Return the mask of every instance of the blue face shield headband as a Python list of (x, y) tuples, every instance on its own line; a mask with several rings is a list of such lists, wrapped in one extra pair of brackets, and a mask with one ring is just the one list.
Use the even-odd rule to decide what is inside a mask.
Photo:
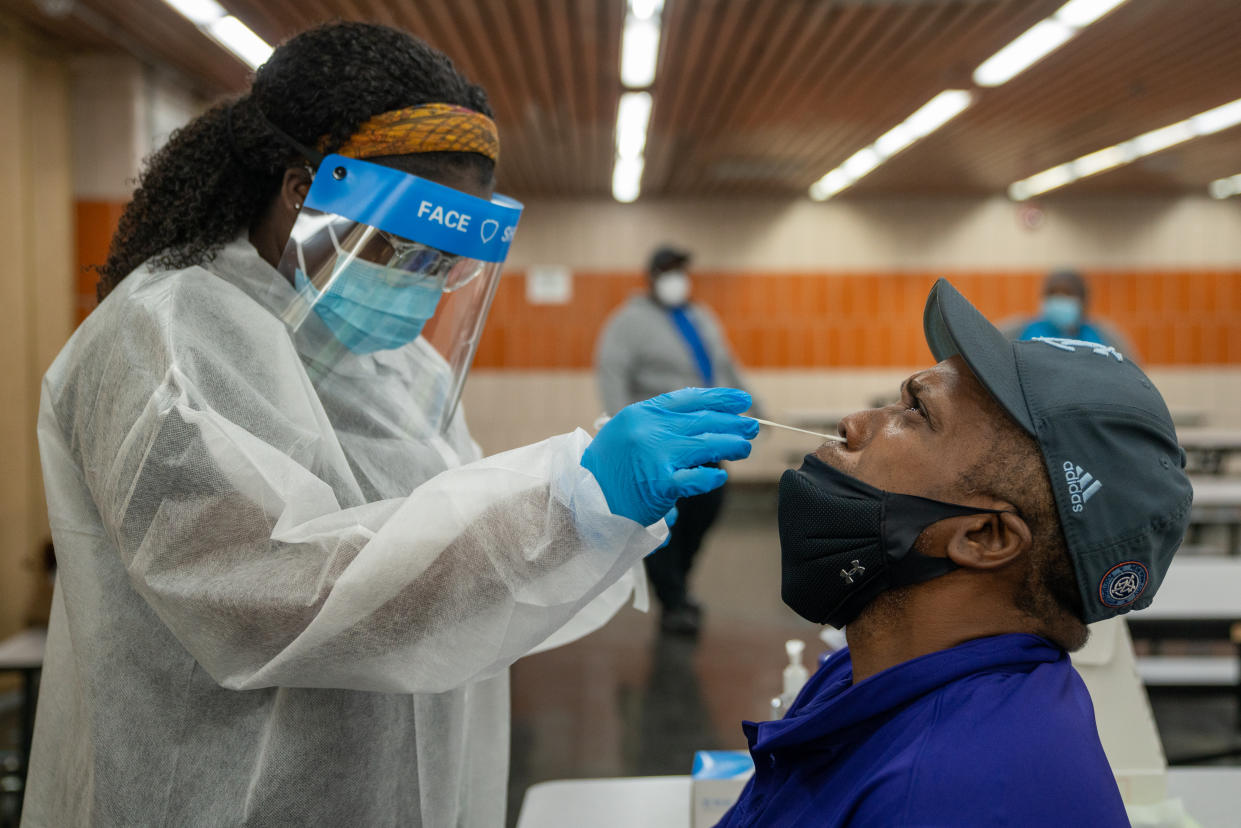
[[(430, 292), (459, 290), (505, 258), (521, 214), (521, 205), (500, 195), (488, 201), (385, 166), (333, 154), (321, 162), (279, 268), (292, 280), (305, 304), (330, 320), (349, 319), (349, 350), (360, 344), (358, 332), (367, 332), (374, 327), (395, 331), (394, 315), (408, 316), (406, 310), (426, 313)], [(415, 338), (421, 325), (402, 326), (413, 335), (403, 343), (384, 335), (375, 339), (398, 347)], [(419, 296), (412, 303), (401, 295), (406, 287)], [(305, 319), (296, 314), (287, 320), (296, 329)]]
[[(293, 334), (315, 382), (336, 370), (342, 357), (408, 349), (417, 339), (437, 352), (436, 371), (446, 362), (451, 381), (437, 380), (437, 386), (448, 389), (443, 415), (450, 418), (476, 348), (523, 205), (500, 194), (486, 200), (387, 166), (332, 154), (321, 161), (278, 267), (297, 293), (281, 316)], [(419, 353), (429, 359), (432, 352), (421, 345)]]

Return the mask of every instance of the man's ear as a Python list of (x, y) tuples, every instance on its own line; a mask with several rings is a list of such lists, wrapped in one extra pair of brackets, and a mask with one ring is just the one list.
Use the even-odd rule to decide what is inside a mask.
[(951, 519), (943, 522), (950, 524), (950, 533), (946, 545), (947, 557), (963, 568), (990, 570), (1005, 566), (1029, 551), (1032, 545), (1032, 532), (1022, 517), (1012, 512), (1004, 512), (997, 514), (980, 514)]

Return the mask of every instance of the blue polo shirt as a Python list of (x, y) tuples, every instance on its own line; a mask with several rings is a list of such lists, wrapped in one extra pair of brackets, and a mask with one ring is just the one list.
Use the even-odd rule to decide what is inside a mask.
[(1030, 340), (1038, 337), (1067, 338), (1110, 345), (1115, 344), (1108, 340), (1098, 328), (1086, 322), (1082, 322), (1075, 333), (1070, 333), (1062, 330), (1045, 319), (1040, 318), (1033, 321), (1023, 329), (1018, 337), (1019, 340)]
[(743, 724), (755, 763), (755, 774), (719, 826), (1077, 826), (1126, 828), (1130, 825), (1113, 775), (1100, 744), (1089, 693), (1062, 649), (1034, 635), (1010, 634), (979, 639), (907, 661), (854, 684), (848, 649), (835, 653), (809, 681), (783, 720)]

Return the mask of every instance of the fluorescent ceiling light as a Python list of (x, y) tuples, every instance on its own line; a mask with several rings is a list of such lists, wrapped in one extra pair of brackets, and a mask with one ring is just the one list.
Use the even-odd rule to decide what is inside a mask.
[(1127, 0), (1070, 0), (1052, 16), (1058, 21), (1074, 28), (1082, 28), (1091, 24)]
[(1232, 102), (1199, 114), (1190, 119), (1190, 123), (1197, 136), (1208, 135), (1241, 124), (1241, 98)]
[(620, 71), (622, 84), (629, 88), (645, 88), (651, 86), (655, 79), (657, 64), (660, 35), (660, 22), (658, 17), (640, 18), (635, 14), (630, 14), (626, 18), (622, 35), (621, 62)]
[[(1082, 178), (1102, 172), (1164, 150), (1189, 140), (1211, 134), (1241, 124), (1241, 98), (1181, 121), (1148, 132), (1116, 145), (1102, 149), (1010, 185), (1009, 194), (1014, 200), (1019, 201)], [(1065, 170), (1070, 174), (1064, 178)], [(1218, 182), (1211, 183), (1213, 189)]]
[(945, 90), (937, 95), (907, 119), (905, 123), (917, 139), (925, 137), (963, 111), (970, 104), (972, 97), (970, 92), (963, 90)]
[(906, 122), (902, 122), (877, 139), (873, 145), (876, 151), (885, 159), (899, 152), (913, 143), (920, 137), (908, 126)]
[(215, 0), (164, 0), (164, 2), (196, 25), (203, 26), (223, 17), (227, 16), (228, 12)]
[(624, 203), (634, 202), (640, 193), (640, 184), (644, 166), (644, 160), (640, 158), (617, 158), (613, 174), (612, 189), (613, 197), (618, 201)]
[(816, 201), (824, 201), (845, 189), (872, 171), (882, 163), (940, 127), (968, 107), (973, 95), (966, 90), (945, 90), (933, 98), (902, 122), (883, 134), (872, 144), (857, 151), (838, 167), (829, 172), (809, 187), (809, 196)]
[(235, 16), (230, 15), (207, 25), (206, 30), (210, 36), (255, 70), (266, 61), (275, 50)]
[(1208, 192), (1213, 198), (1220, 199), (1224, 199), (1234, 195), (1241, 194), (1241, 172), (1239, 174), (1213, 181), (1208, 187)]
[(984, 87), (993, 87), (1001, 85), (1026, 69), (1069, 40), (1075, 32), (1072, 28), (1053, 19), (1045, 19), (1028, 30), (980, 65), (973, 74), (974, 83)]
[(1131, 158), (1132, 147), (1128, 144), (1111, 146), (1079, 158), (1072, 163), (1074, 177), (1079, 178), (1099, 173), (1128, 162)]
[(1075, 176), (1071, 163), (1060, 165), (1044, 171), (1025, 180), (1026, 188), (1030, 195), (1036, 195), (1062, 186), (1074, 180)]
[(1070, 0), (1055, 13), (1036, 24), (978, 66), (973, 75), (974, 82), (979, 86), (992, 87), (1001, 85), (1033, 65), (1069, 40), (1085, 28), (1126, 0)]
[(616, 138), (616, 146), (617, 156), (621, 158), (637, 158), (642, 156), (646, 142), (648, 125), (652, 106), (652, 98), (649, 92), (626, 92), (621, 95), (618, 110)]
[(827, 174), (810, 186), (810, 194), (813, 199), (820, 201), (827, 199), (849, 186), (853, 181), (840, 167)]
[(1189, 120), (1175, 123), (1140, 135), (1129, 142), (1135, 151), (1135, 157), (1140, 157), (1158, 152), (1180, 143), (1192, 139), (1195, 135)]
[(847, 159), (840, 167), (852, 181), (856, 181), (876, 168), (883, 160), (877, 151), (872, 147), (867, 147), (858, 151)]
[(228, 14), (227, 10), (215, 0), (164, 0), (164, 2), (196, 26), (209, 37), (253, 69), (257, 69), (273, 53), (273, 48), (236, 17)]
[(1017, 202), (1024, 201), (1032, 196), (1029, 186), (1024, 180), (1012, 183), (1007, 190), (1010, 199)]
[(630, 14), (640, 19), (648, 19), (658, 17), (662, 12), (664, 0), (629, 0), (628, 7)]
[[(653, 101), (649, 91), (628, 91), (621, 95), (618, 107), (616, 133), (616, 154), (612, 185), (613, 198), (627, 204), (638, 198), (644, 166), (644, 153)], [(657, 68), (663, 0), (629, 0), (622, 35), (620, 77), (623, 85), (631, 89), (645, 89), (653, 84)]]

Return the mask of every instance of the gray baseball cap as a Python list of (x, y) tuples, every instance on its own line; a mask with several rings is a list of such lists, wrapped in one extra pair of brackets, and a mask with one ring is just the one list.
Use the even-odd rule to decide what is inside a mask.
[(1012, 343), (948, 282), (940, 278), (932, 288), (924, 312), (924, 334), (937, 362), (958, 354), (1016, 422), (1036, 439), (1045, 462), (1069, 553), (1073, 562), (1088, 623), (1149, 606), (1187, 529), (1193, 489), (1184, 471), (1185, 461), (1167, 406), (1153, 384), (1133, 362), (1111, 347), (1077, 340), (1045, 338)]

